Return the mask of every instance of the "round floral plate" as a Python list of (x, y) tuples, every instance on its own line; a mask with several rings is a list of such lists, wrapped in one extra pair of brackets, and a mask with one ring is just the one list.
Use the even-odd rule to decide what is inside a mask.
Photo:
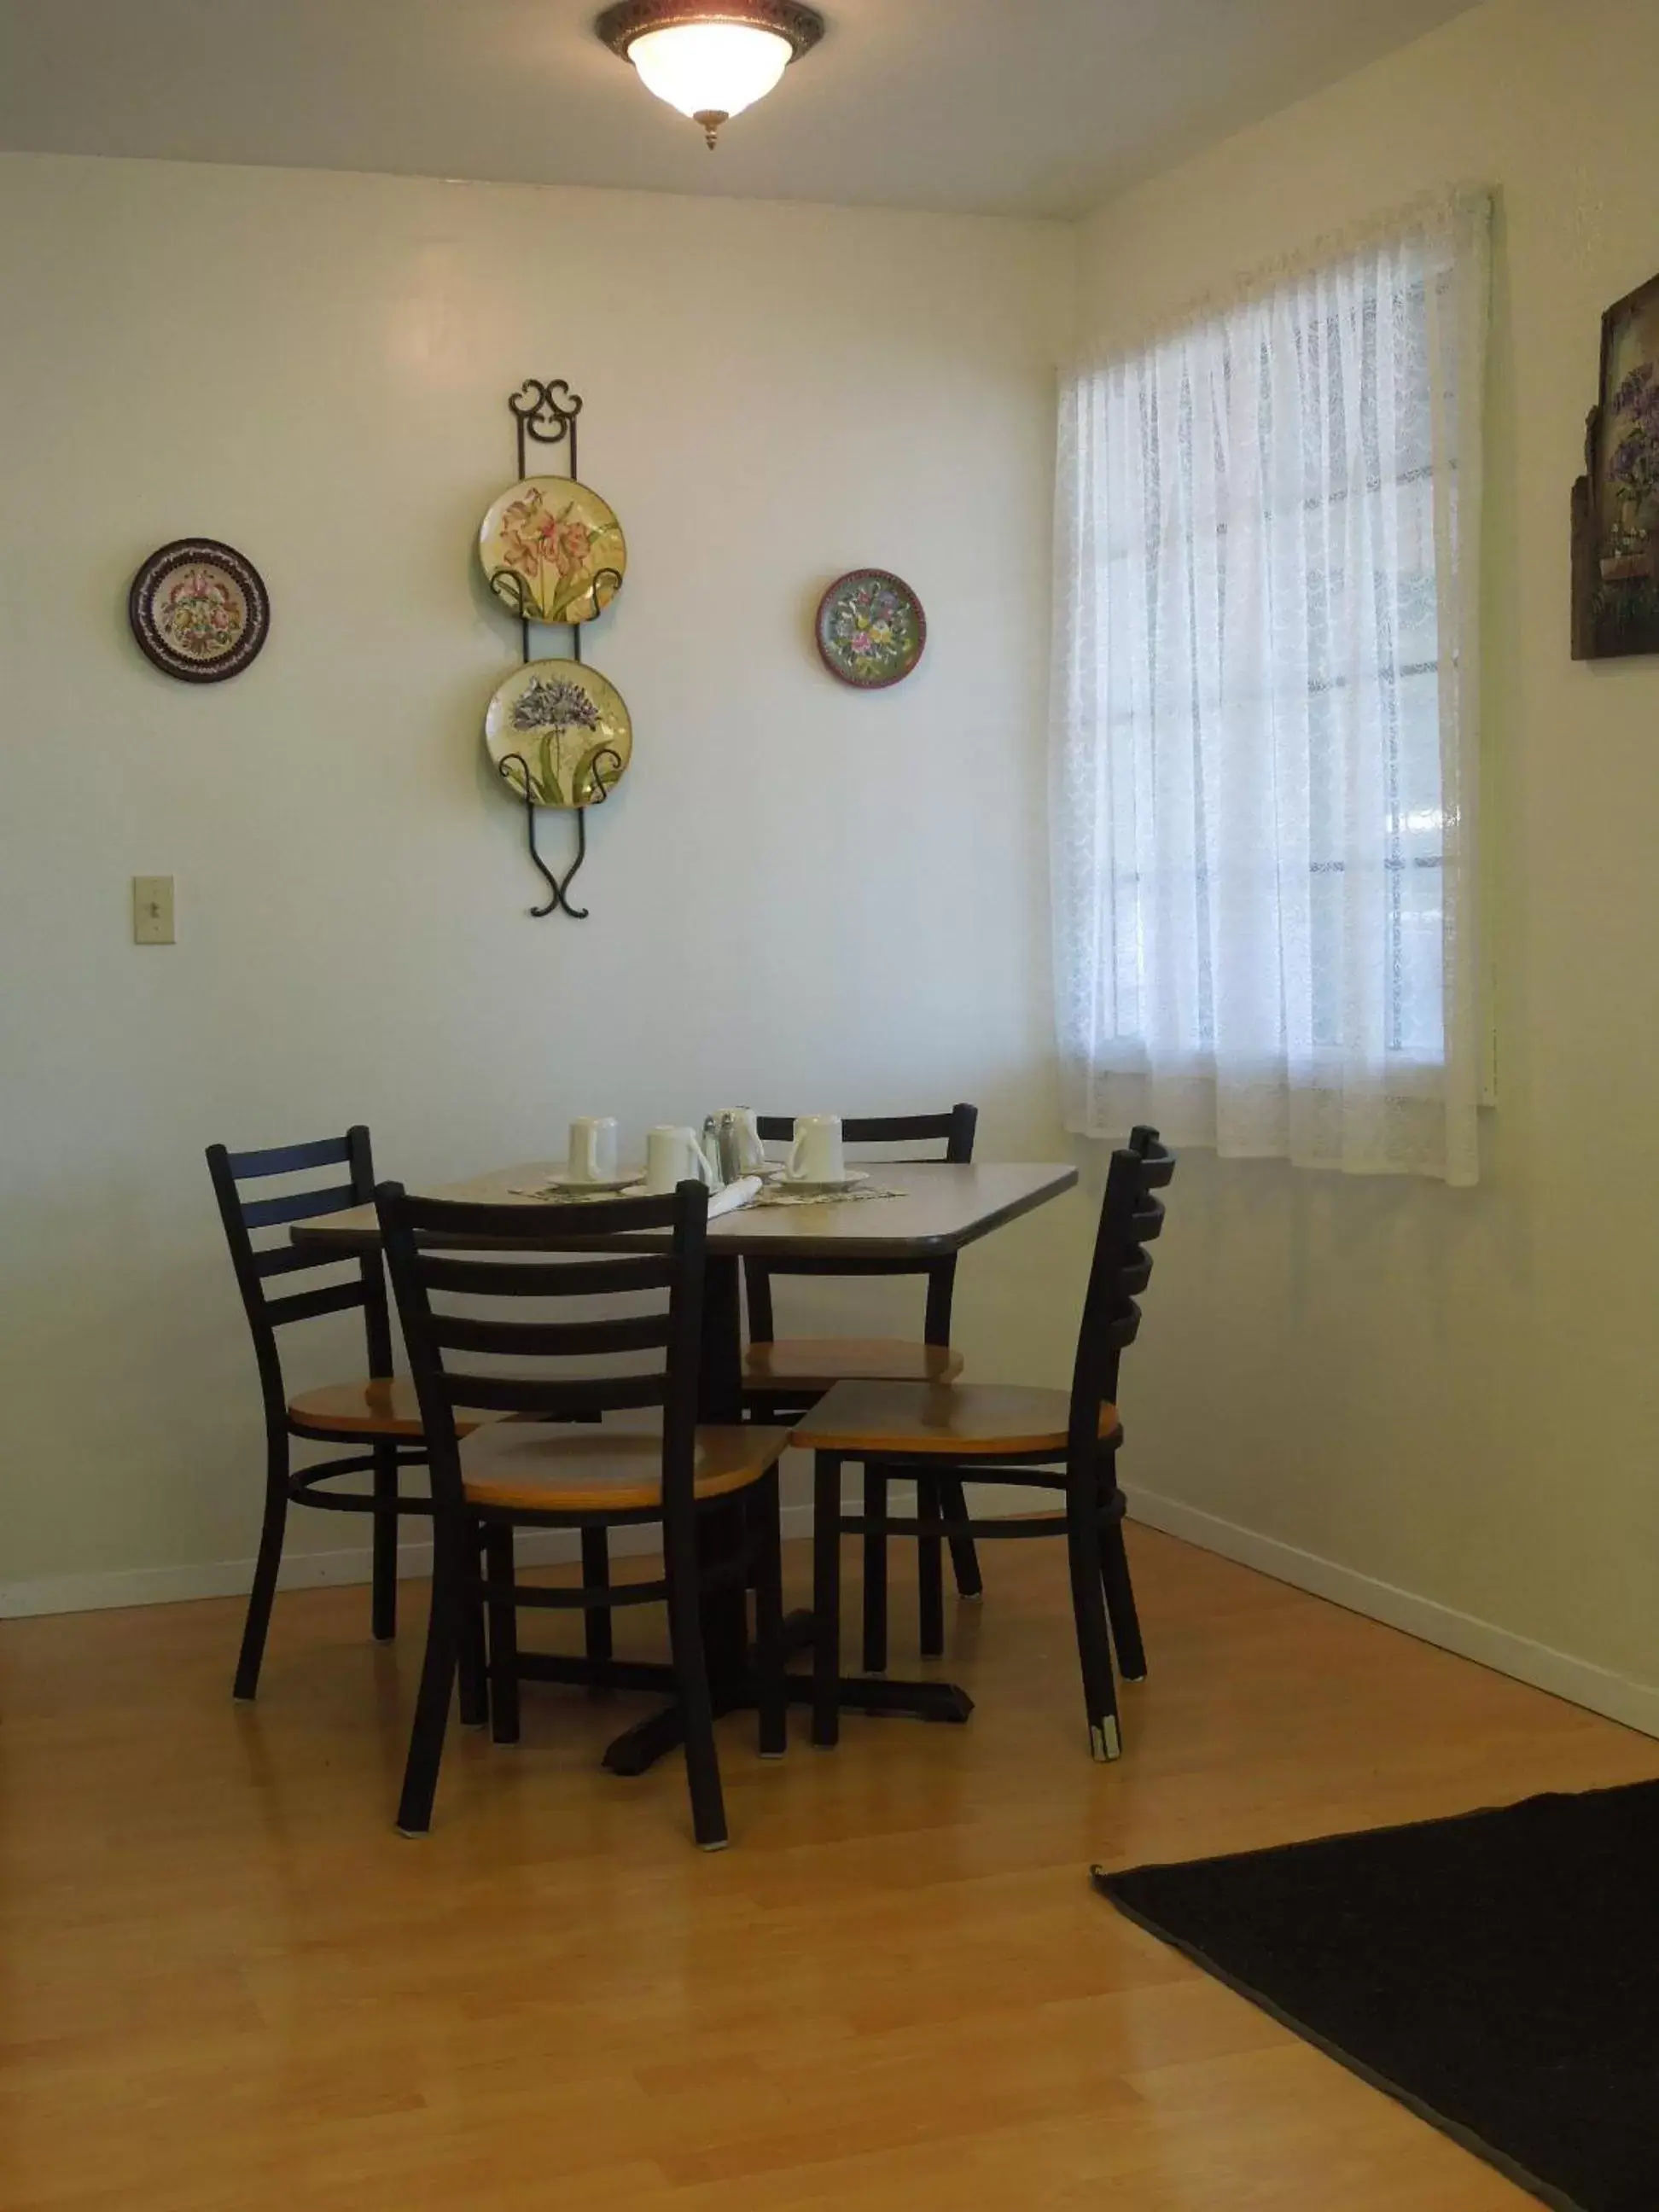
[(921, 601), (908, 586), (890, 572), (868, 568), (852, 571), (838, 579), (823, 595), (817, 615), (816, 635), (819, 652), (830, 671), (842, 680), (861, 690), (881, 688), (897, 683), (914, 672), (926, 646), (927, 623)]
[(486, 710), (485, 738), (491, 759), (513, 791), (522, 798), (527, 786), (536, 805), (552, 807), (583, 807), (602, 801), (625, 772), (632, 755), (631, 719), (620, 696), (606, 678), (572, 659), (528, 662), (495, 690)]
[(616, 514), (598, 495), (573, 477), (536, 477), (515, 484), (495, 501), (482, 522), (479, 541), (480, 561), (491, 588), (516, 617), (542, 624), (583, 623), (602, 612), (621, 587), (627, 565), (626, 544)]
[(161, 546), (142, 565), (131, 586), (128, 606), (130, 623), (141, 649), (155, 665), (180, 680), (200, 683), (222, 681), (238, 673), (252, 661), (265, 643), (270, 621), (269, 600), (264, 583), (252, 565), (232, 548), (216, 540), (186, 538)]

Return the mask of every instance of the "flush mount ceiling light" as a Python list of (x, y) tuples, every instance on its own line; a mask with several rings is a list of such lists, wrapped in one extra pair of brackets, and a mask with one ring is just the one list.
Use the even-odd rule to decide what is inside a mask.
[(696, 0), (621, 0), (599, 15), (594, 32), (615, 53), (632, 63), (647, 89), (701, 125), (711, 150), (721, 125), (772, 90), (790, 63), (809, 51), (823, 37), (824, 21), (815, 9), (787, 0), (727, 0), (727, 4), (698, 5)]

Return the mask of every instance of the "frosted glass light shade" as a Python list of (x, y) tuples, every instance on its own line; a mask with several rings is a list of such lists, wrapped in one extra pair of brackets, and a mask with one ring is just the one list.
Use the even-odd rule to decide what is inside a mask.
[(659, 99), (708, 127), (711, 144), (718, 124), (743, 111), (775, 88), (793, 55), (789, 40), (761, 26), (725, 22), (690, 22), (653, 30), (634, 40), (626, 51), (645, 86)]

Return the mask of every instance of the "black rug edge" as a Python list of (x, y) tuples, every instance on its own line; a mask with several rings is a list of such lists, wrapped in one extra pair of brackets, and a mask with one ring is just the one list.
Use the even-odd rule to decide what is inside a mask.
[[(1447, 2117), (1416, 2094), (1366, 2064), (1214, 1960), (1201, 1949), (1174, 1934), (1116, 1893), (1115, 1885), (1120, 1877), (1095, 1864), (1090, 1868), (1090, 1881), (1121, 1916), (1187, 1959), (1209, 1976), (1373, 2088), (1382, 2093), (1556, 2212), (1587, 2212), (1583, 2205), (1537, 2177), (1462, 2124)], [(1168, 1870), (1183, 1863), (1174, 1863), (1170, 1869), (1146, 1867), (1121, 1870), (1121, 1876)], [(1225, 1855), (1233, 1857), (1263, 1856), (1266, 1851)], [(1218, 1863), (1201, 1861), (1183, 1863), (1197, 1865)], [(1293, 1851), (1297, 1845), (1276, 1847)]]
[(1501, 1817), (1540, 1805), (1553, 1803), (1581, 1803), (1652, 1790), (1659, 1781), (1659, 1776), (1633, 1781), (1601, 1785), (1587, 1790), (1538, 1790), (1519, 1799), (1467, 1808), (1460, 1811), (1301, 1838), (1285, 1843), (1183, 1860), (1150, 1862), (1112, 1874), (1091, 1865), (1091, 1876), (1103, 1893), (1109, 1894), (1104, 1885), (1121, 1877), (1217, 1868), (1270, 1856), (1292, 1856), (1359, 1840), (1405, 1835), (1429, 1829), (1450, 1827)]

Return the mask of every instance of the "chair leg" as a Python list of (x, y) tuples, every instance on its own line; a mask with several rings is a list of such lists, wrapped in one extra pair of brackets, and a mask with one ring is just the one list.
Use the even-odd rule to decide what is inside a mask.
[(1103, 1530), (1101, 1540), (1103, 1589), (1120, 1673), (1125, 1680), (1138, 1683), (1146, 1679), (1147, 1664), (1132, 1583), (1121, 1517)]
[[(603, 1527), (586, 1527), (580, 1532), (583, 1583), (589, 1589), (603, 1589), (611, 1587), (607, 1530)], [(592, 1661), (610, 1660), (613, 1655), (613, 1626), (611, 1610), (607, 1607), (587, 1610), (584, 1615), (584, 1645), (586, 1656)]]
[(427, 1642), (396, 1826), (405, 1837), (424, 1836), (429, 1830), (451, 1698), (457, 1674), (462, 1561), (454, 1555), (460, 1545), (471, 1541), (471, 1531), (455, 1529), (447, 1535), (434, 1516), (434, 1561)]
[(288, 1454), (286, 1438), (271, 1441), (268, 1452), (266, 1496), (259, 1546), (233, 1690), (235, 1700), (252, 1701), (256, 1696), (283, 1549), (288, 1503)]
[(842, 1459), (834, 1454), (821, 1452), (815, 1455), (814, 1489), (813, 1696), (812, 1741), (820, 1747), (835, 1747), (839, 1736), (840, 1612), (841, 1592), (840, 1548)]
[(756, 1668), (760, 1757), (782, 1758), (787, 1741), (786, 1663), (778, 1476), (775, 1468), (748, 1494), (747, 1510), (756, 1601)]
[(714, 1732), (712, 1704), (702, 1639), (696, 1528), (664, 1523), (664, 1540), (671, 1649), (684, 1727), (684, 1745), (696, 1840), (701, 1849), (711, 1850), (725, 1848), (729, 1839)]
[(493, 1741), (499, 1744), (517, 1744), (520, 1736), (518, 1656), (516, 1627), (517, 1608), (512, 1595), (515, 1582), (514, 1535), (511, 1525), (490, 1522), (485, 1529), (485, 1558), (487, 1577), (493, 1591), (487, 1601), (489, 1680), (489, 1706)]
[[(920, 1644), (922, 1656), (939, 1657), (944, 1653), (943, 1584), (942, 1571), (943, 1545), (939, 1534), (922, 1533), (917, 1536)], [(939, 1477), (919, 1474), (916, 1481), (917, 1519), (923, 1528), (940, 1522), (941, 1516)]]
[(1100, 1763), (1117, 1759), (1121, 1745), (1103, 1583), (1097, 1489), (1091, 1472), (1085, 1492), (1073, 1475), (1067, 1492), (1067, 1540), (1073, 1602), (1092, 1757)]
[(377, 1508), (373, 1516), (372, 1634), (375, 1641), (391, 1641), (395, 1638), (397, 1623), (397, 1581), (398, 1547), (398, 1521), (395, 1508), (398, 1493), (399, 1474), (395, 1445), (386, 1443), (374, 1445), (374, 1492)]
[(469, 1530), (458, 1593), (456, 1628), (459, 1680), (459, 1717), (462, 1726), (483, 1727), (489, 1719), (489, 1668), (480, 1570), (483, 1531), (474, 1524)]
[[(975, 1545), (971, 1534), (952, 1534), (947, 1540), (958, 1595), (964, 1597), (977, 1597), (982, 1595), (983, 1587)], [(955, 1477), (940, 1477), (938, 1489), (946, 1518), (961, 1521), (968, 1518), (968, 1509), (963, 1482)]]
[(869, 1525), (884, 1519), (888, 1510), (889, 1481), (884, 1471), (866, 1465), (864, 1474), (863, 1508), (866, 1526), (863, 1541), (863, 1634), (862, 1668), (866, 1674), (884, 1673), (888, 1664), (888, 1539), (885, 1530)]

